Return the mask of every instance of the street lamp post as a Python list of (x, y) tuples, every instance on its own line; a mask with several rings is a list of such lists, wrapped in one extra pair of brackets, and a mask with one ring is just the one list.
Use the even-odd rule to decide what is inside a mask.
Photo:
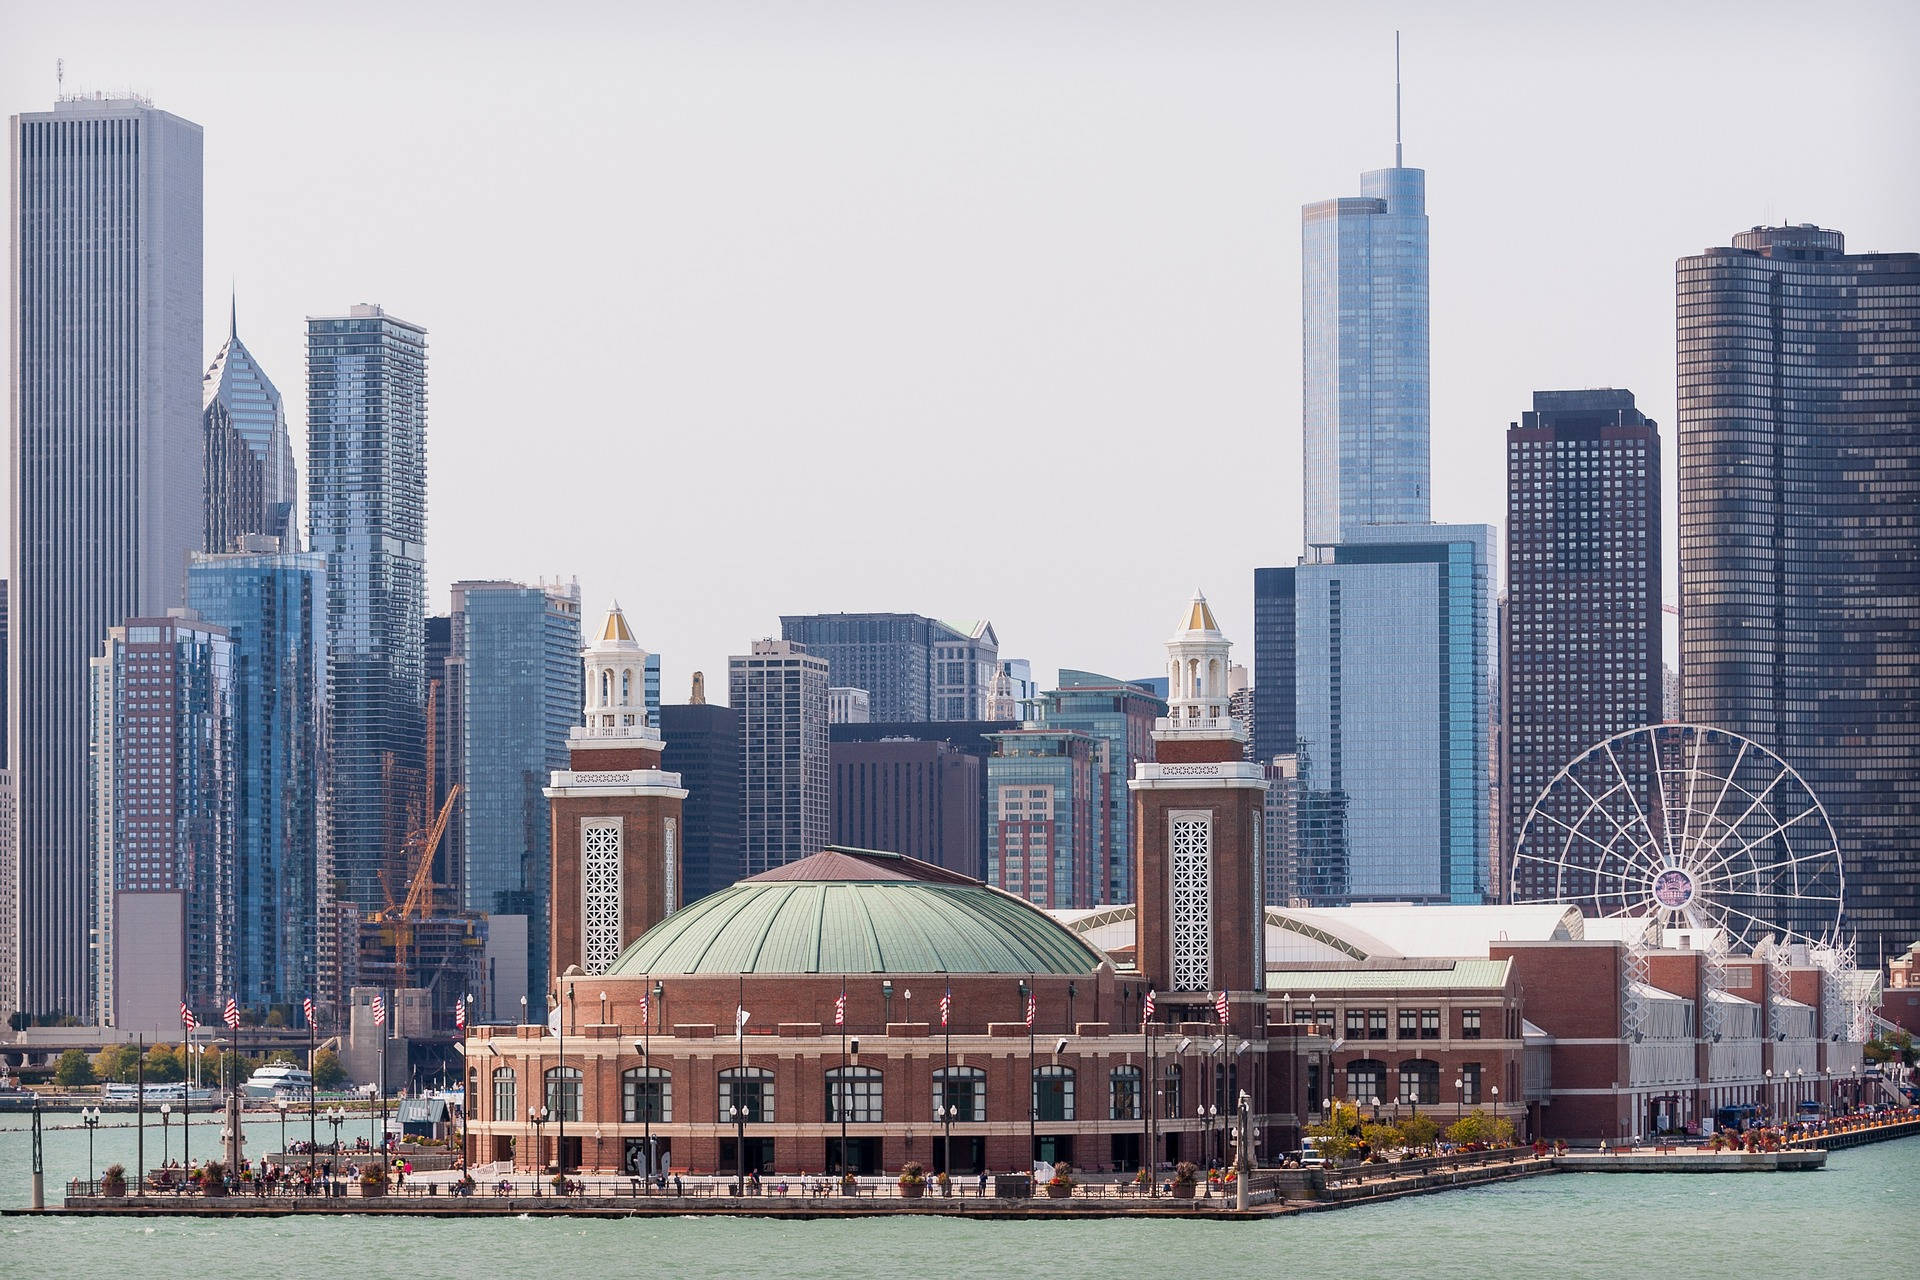
[(528, 1119), (534, 1130), (534, 1149), (530, 1163), (531, 1170), (537, 1174), (542, 1168), (541, 1162), (544, 1154), (541, 1133), (549, 1117), (549, 1109), (545, 1107), (529, 1108)]
[(936, 1117), (944, 1126), (944, 1170), (948, 1176), (950, 1185), (953, 1174), (951, 1152), (952, 1126), (957, 1118), (958, 1107), (948, 1101), (945, 1105), (936, 1107)]
[(89, 1184), (94, 1181), (94, 1134), (101, 1120), (101, 1110), (97, 1107), (82, 1109), (82, 1121), (87, 1130), (89, 1143)]
[(163, 1103), (159, 1109), (163, 1127), (163, 1152), (162, 1169), (168, 1166), (170, 1159), (170, 1124), (172, 1108), (170, 1103)]
[(736, 1127), (736, 1180), (734, 1195), (745, 1195), (744, 1128), (748, 1109), (744, 1106), (744, 1080), (737, 1083), (734, 1102), (729, 1106), (728, 1112)]
[(332, 1128), (332, 1156), (328, 1176), (328, 1195), (333, 1195), (339, 1174), (339, 1162), (340, 1148), (339, 1131), (346, 1118), (345, 1109), (337, 1103), (323, 1115)]
[[(1196, 1105), (1196, 1116), (1203, 1123), (1206, 1145), (1205, 1156), (1209, 1169), (1214, 1168), (1214, 1125), (1212, 1117), (1218, 1112), (1218, 1107), (1203, 1101)], [(1212, 1198), (1212, 1176), (1208, 1177), (1205, 1197)]]
[(284, 1155), (286, 1151), (286, 1122), (290, 1104), (288, 1098), (280, 1097), (274, 1103), (279, 1114), (281, 1143), (280, 1144), (280, 1152)]
[(562, 1175), (568, 1171), (565, 1128), (570, 1092), (564, 1070), (564, 1036), (567, 1022), (574, 1019), (575, 985), (569, 982), (566, 986), (566, 1016), (560, 1021), (558, 1042), (559, 1096), (556, 1163)]

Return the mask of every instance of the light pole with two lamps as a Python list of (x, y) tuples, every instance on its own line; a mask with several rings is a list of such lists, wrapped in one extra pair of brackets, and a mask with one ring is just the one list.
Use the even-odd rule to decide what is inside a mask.
[(102, 1114), (100, 1108), (96, 1106), (89, 1108), (83, 1108), (81, 1113), (82, 1123), (87, 1128), (89, 1148), (89, 1183), (94, 1182), (94, 1141), (95, 1131), (101, 1122)]

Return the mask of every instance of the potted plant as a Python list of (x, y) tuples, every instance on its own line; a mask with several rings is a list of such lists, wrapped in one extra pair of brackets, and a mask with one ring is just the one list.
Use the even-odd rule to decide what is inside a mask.
[(576, 1184), (572, 1183), (564, 1173), (555, 1172), (550, 1179), (550, 1184), (557, 1195), (565, 1196), (573, 1189)]
[(1183, 1161), (1175, 1165), (1171, 1185), (1171, 1196), (1176, 1199), (1193, 1199), (1195, 1195), (1196, 1181), (1199, 1171), (1198, 1166), (1191, 1162)]
[(116, 1198), (124, 1197), (127, 1192), (126, 1172), (123, 1164), (116, 1163), (108, 1166), (103, 1170), (101, 1181), (100, 1192), (102, 1196)]
[(1131, 1180), (1131, 1186), (1136, 1190), (1143, 1190), (1149, 1188), (1151, 1176), (1150, 1171), (1143, 1166)]
[(1071, 1176), (1071, 1165), (1065, 1161), (1057, 1161), (1053, 1167), (1053, 1176), (1046, 1181), (1045, 1186), (1048, 1198), (1060, 1199), (1069, 1197), (1076, 1182)]
[(840, 1194), (847, 1196), (857, 1196), (860, 1190), (857, 1177), (852, 1172), (845, 1172), (839, 1179)]
[(926, 1184), (924, 1168), (919, 1162), (909, 1162), (904, 1164), (898, 1179), (901, 1196), (907, 1199), (923, 1198)]
[(940, 1193), (944, 1197), (952, 1195), (951, 1179), (948, 1173), (943, 1170), (935, 1177)]
[(359, 1189), (361, 1197), (380, 1197), (386, 1195), (388, 1186), (388, 1169), (383, 1161), (372, 1161), (363, 1167), (360, 1177)]
[(223, 1197), (227, 1194), (226, 1171), (224, 1164), (218, 1161), (209, 1161), (201, 1170), (199, 1176), (199, 1185), (202, 1195), (210, 1197)]

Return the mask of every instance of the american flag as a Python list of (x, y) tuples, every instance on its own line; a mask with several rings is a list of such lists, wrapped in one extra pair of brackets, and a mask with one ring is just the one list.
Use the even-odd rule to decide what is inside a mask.
[(458, 999), (456, 1003), (454, 1014), (454, 1023), (457, 1029), (463, 1029), (467, 1026), (466, 1011), (466, 1003), (465, 999)]
[(949, 1017), (952, 1000), (950, 985), (945, 991), (940, 1002), (941, 1024), (946, 1027), (949, 1022)]
[(641, 991), (640, 1007), (641, 1023), (645, 1029), (649, 1024), (650, 992), (644, 985)]
[(1025, 1013), (1025, 1023), (1028, 1028), (1033, 1028), (1037, 1011), (1037, 992), (1030, 992)]
[(197, 1020), (188, 1004), (183, 1001), (180, 1006), (181, 1021), (184, 1029), (189, 1033), (198, 1026)]
[(236, 998), (230, 996), (226, 1002), (224, 1012), (224, 1020), (229, 1029), (238, 1029), (240, 1022), (240, 1013)]
[(1143, 1025), (1151, 1019), (1156, 1007), (1156, 993), (1151, 988), (1146, 995), (1142, 1007), (1142, 1013), (1141, 1018)]
[(386, 1022), (386, 1007), (383, 994), (377, 993), (373, 996), (371, 1006), (374, 1025), (379, 1026), (384, 1026)]
[(1220, 1022), (1223, 1026), (1227, 1025), (1229, 1014), (1229, 1004), (1227, 991), (1223, 990), (1218, 993), (1215, 1003), (1215, 1008)]
[(844, 1025), (845, 1018), (846, 994), (843, 990), (838, 996), (835, 1003), (835, 1015), (834, 1020), (836, 1025)]
[(303, 1007), (305, 1018), (309, 1026), (315, 1030), (318, 1028), (317, 1015), (313, 998), (309, 996), (303, 1000)]

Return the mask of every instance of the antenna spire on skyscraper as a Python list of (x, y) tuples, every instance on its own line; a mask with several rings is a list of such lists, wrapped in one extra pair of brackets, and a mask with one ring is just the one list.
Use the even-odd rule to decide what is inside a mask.
[(1401, 93), (1400, 32), (1396, 29), (1395, 38), (1395, 131), (1396, 135), (1395, 158), (1395, 168), (1402, 167)]

